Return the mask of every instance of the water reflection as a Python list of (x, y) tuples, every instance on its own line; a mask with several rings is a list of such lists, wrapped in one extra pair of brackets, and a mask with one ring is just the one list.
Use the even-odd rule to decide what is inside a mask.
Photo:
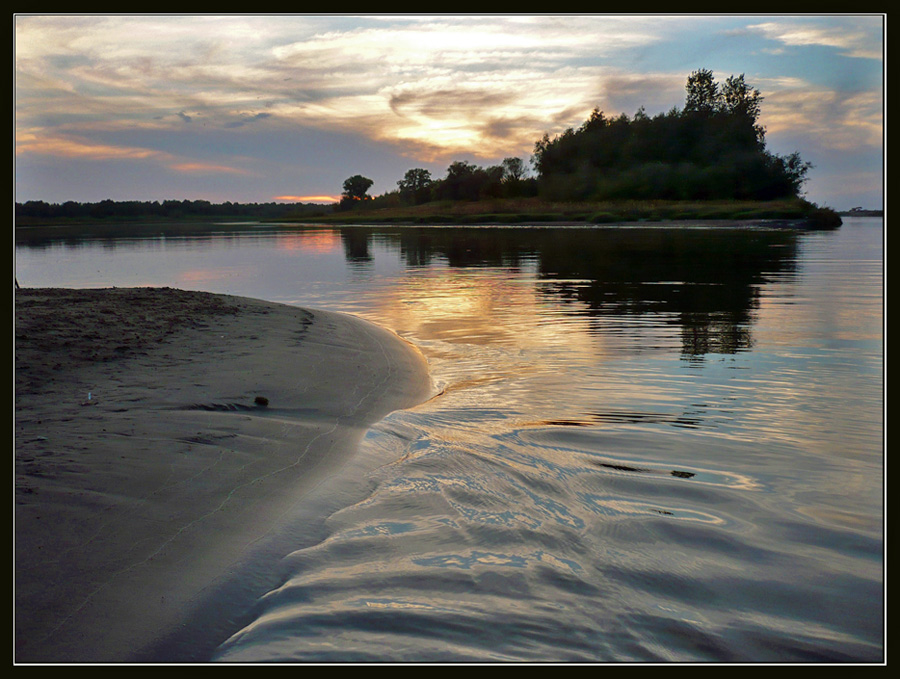
[(667, 322), (680, 327), (683, 355), (696, 358), (708, 354), (732, 354), (752, 346), (750, 326), (759, 303), (759, 286), (772, 276), (794, 271), (797, 251), (797, 233), (782, 230), (666, 229), (519, 229), (403, 228), (374, 230), (349, 227), (340, 232), (348, 262), (371, 261), (369, 250), (374, 239), (398, 250), (407, 267), (426, 267), (439, 260), (456, 270), (477, 267), (500, 268), (515, 272), (534, 267), (541, 282), (539, 291), (577, 306), (575, 313), (585, 311), (591, 316), (666, 316)]
[[(774, 276), (784, 280), (796, 270), (798, 233), (786, 230), (761, 229), (571, 228), (344, 227), (252, 225), (191, 225), (169, 224), (134, 226), (90, 225), (67, 229), (30, 229), (17, 231), (17, 244), (29, 250), (83, 248), (100, 243), (105, 250), (132, 247), (137, 238), (143, 247), (162, 248), (169, 244), (247, 248), (253, 244), (316, 259), (342, 252), (349, 270), (359, 280), (375, 269), (377, 253), (389, 253), (408, 274), (438, 266), (451, 272), (443, 277), (447, 287), (438, 297), (445, 309), (434, 322), (448, 336), (477, 316), (485, 327), (469, 337), (494, 337), (499, 332), (486, 326), (494, 321), (480, 306), (501, 306), (521, 296), (521, 274), (527, 273), (539, 297), (562, 303), (563, 314), (588, 316), (593, 331), (610, 330), (601, 319), (646, 319), (678, 329), (683, 357), (698, 361), (708, 354), (735, 354), (753, 346), (752, 324), (759, 305), (759, 287)], [(216, 274), (207, 267), (180, 277), (188, 286), (253, 275), (246, 270), (256, 264), (244, 261)], [(418, 305), (416, 286), (411, 284), (405, 304)], [(466, 275), (465, 271), (492, 269), (491, 276), (480, 278)], [(417, 284), (425, 283), (424, 277), (413, 275), (410, 280)]]

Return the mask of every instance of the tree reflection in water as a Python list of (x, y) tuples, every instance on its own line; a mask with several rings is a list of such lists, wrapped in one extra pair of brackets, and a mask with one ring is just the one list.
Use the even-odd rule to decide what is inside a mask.
[(797, 232), (785, 229), (711, 228), (558, 228), (346, 227), (339, 230), (348, 262), (370, 262), (369, 247), (374, 237), (399, 251), (407, 267), (424, 267), (440, 259), (452, 268), (501, 267), (516, 270), (536, 261), (543, 293), (577, 305), (578, 311), (594, 318), (653, 315), (680, 327), (683, 357), (699, 361), (707, 354), (732, 354), (752, 347), (752, 321), (759, 302), (759, 288), (769, 277), (794, 273), (797, 252)]

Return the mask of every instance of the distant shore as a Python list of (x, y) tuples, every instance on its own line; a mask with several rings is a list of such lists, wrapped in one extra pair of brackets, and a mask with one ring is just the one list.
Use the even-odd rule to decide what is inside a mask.
[(882, 217), (884, 213), (883, 209), (865, 209), (855, 208), (855, 209), (844, 211), (839, 211), (838, 214), (842, 216), (867, 217)]
[(499, 199), (495, 200), (434, 202), (416, 206), (364, 207), (323, 217), (323, 223), (419, 225), (433, 224), (464, 225), (476, 224), (597, 226), (608, 225), (656, 225), (675, 226), (696, 224), (725, 226), (730, 225), (742, 226), (750, 223), (774, 223), (795, 228), (837, 228), (841, 220), (833, 210), (818, 207), (801, 199), (762, 201), (711, 200), (703, 201), (628, 200), (592, 202), (550, 202), (534, 199)]
[(721, 225), (772, 222), (799, 228), (837, 228), (841, 222), (839, 214), (830, 208), (821, 208), (802, 199), (786, 199), (767, 201), (710, 200), (704, 201), (627, 200), (599, 202), (554, 202), (531, 198), (491, 199), (475, 201), (436, 201), (418, 205), (383, 205), (379, 202), (365, 203), (352, 210), (340, 211), (330, 206), (321, 206), (318, 212), (305, 205), (302, 213), (286, 210), (276, 218), (269, 211), (233, 213), (214, 211), (204, 214), (201, 210), (182, 214), (174, 213), (166, 217), (135, 214), (113, 208), (94, 218), (86, 208), (82, 216), (60, 216), (49, 205), (44, 212), (17, 205), (16, 221), (17, 231), (29, 231), (35, 228), (87, 225), (112, 229), (115, 225), (140, 227), (152, 224), (219, 224), (224, 228), (251, 220), (284, 225), (306, 223), (376, 225), (460, 225), (490, 224), (499, 225), (585, 226), (600, 225), (660, 224), (674, 226), (696, 222)]
[(431, 382), (421, 353), (388, 331), (348, 315), (267, 303), (251, 299), (169, 289), (140, 288), (96, 290), (20, 289), (15, 294), (15, 662), (128, 662), (178, 628), (214, 585), (235, 576), (260, 541), (319, 483), (352, 458), (367, 428), (391, 411), (419, 404), (431, 394)]

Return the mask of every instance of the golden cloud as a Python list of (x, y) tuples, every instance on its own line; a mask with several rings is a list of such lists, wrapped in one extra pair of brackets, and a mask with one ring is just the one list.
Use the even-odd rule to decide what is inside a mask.
[(74, 158), (78, 157), (94, 159), (143, 159), (164, 156), (161, 152), (145, 148), (119, 146), (104, 144), (83, 140), (49, 135), (45, 136), (39, 131), (32, 130), (16, 133), (16, 154), (39, 154)]
[(316, 203), (320, 202), (335, 203), (340, 201), (340, 196), (316, 195), (303, 195), (299, 196), (291, 195), (280, 195), (273, 198), (275, 200), (294, 202), (309, 202)]
[(197, 162), (182, 162), (170, 164), (169, 168), (180, 172), (193, 173), (221, 173), (247, 175), (252, 173), (242, 169), (229, 166)]

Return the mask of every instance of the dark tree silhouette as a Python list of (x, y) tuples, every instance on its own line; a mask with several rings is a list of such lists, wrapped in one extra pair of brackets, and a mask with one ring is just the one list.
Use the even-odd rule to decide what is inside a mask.
[(721, 92), (721, 106), (724, 112), (732, 115), (748, 117), (755, 124), (760, 114), (760, 104), (763, 98), (758, 90), (751, 88), (745, 81), (744, 73), (736, 77), (732, 75), (726, 80)]
[(502, 193), (503, 168), (499, 166), (493, 166), (486, 168), (480, 167), (466, 161), (455, 161), (448, 167), (447, 176), (435, 185), (434, 196), (440, 200), (461, 200), (476, 201), (482, 198), (499, 197)]
[(361, 175), (354, 175), (343, 182), (343, 197), (350, 200), (364, 200), (368, 198), (367, 192), (374, 182), (370, 179)]
[(527, 168), (525, 163), (521, 158), (515, 157), (507, 157), (502, 161), (501, 166), (503, 170), (503, 180), (508, 182), (513, 181), (519, 181), (525, 178)]
[(430, 190), (433, 183), (430, 171), (420, 168), (415, 168), (407, 171), (403, 179), (397, 182), (398, 188), (402, 199), (406, 202), (417, 204), (427, 202), (430, 198)]
[(625, 114), (611, 119), (596, 108), (579, 129), (568, 129), (553, 139), (547, 134), (535, 144), (534, 159), (542, 197), (553, 200), (660, 199), (669, 200), (701, 200), (718, 199), (763, 200), (797, 197), (811, 165), (802, 161), (797, 153), (784, 157), (771, 154), (765, 147), (765, 129), (758, 123), (762, 98), (760, 92), (747, 83), (743, 74), (729, 77), (721, 88), (710, 70), (700, 69), (687, 77), (685, 110), (674, 109), (650, 118), (642, 108), (630, 119)]
[(717, 85), (714, 80), (712, 71), (707, 69), (700, 69), (690, 74), (686, 84), (685, 112), (712, 114), (720, 108), (721, 96)]
[(95, 203), (79, 203), (71, 200), (61, 204), (52, 204), (41, 201), (30, 201), (15, 204), (15, 219), (30, 223), (42, 220), (71, 220), (130, 221), (152, 218), (156, 219), (203, 218), (212, 217), (287, 218), (297, 215), (325, 211), (325, 205), (294, 203), (233, 203), (229, 201), (217, 205), (204, 200), (126, 201), (113, 201), (108, 199)]
[(336, 210), (350, 210), (365, 202), (372, 200), (367, 192), (374, 182), (370, 179), (361, 175), (354, 175), (345, 180), (343, 184), (343, 193), (340, 201), (336, 206)]

